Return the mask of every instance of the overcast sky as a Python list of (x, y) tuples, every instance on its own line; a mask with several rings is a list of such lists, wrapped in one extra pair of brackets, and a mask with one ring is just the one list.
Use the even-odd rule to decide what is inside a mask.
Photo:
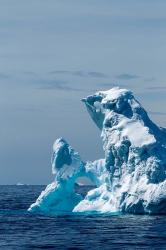
[(137, 98), (150, 113), (151, 118), (161, 126), (165, 126), (166, 122), (166, 31), (166, 0), (160, 0), (69, 0), (0, 0), (0, 110), (1, 117), (0, 130), (0, 184), (14, 184), (18, 182), (33, 184), (48, 183), (52, 180), (50, 160), (52, 151), (52, 145), (55, 139), (62, 136), (79, 152), (84, 160), (92, 160), (103, 157), (102, 146), (100, 138), (100, 132), (90, 119), (80, 99), (100, 89), (108, 89), (116, 85), (131, 89)]

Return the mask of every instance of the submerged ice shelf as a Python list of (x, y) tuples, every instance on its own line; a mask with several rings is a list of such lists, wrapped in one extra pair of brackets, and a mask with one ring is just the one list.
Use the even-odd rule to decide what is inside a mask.
[[(53, 146), (52, 167), (52, 171), (55, 176), (55, 181), (46, 187), (34, 204), (30, 206), (29, 211), (55, 214), (60, 213), (76, 212), (87, 213), (109, 213), (118, 212), (158, 214), (166, 214), (166, 130), (157, 126), (151, 121), (146, 112), (130, 91), (116, 87), (106, 91), (101, 91), (81, 100), (84, 102), (91, 117), (101, 131), (101, 136), (103, 143), (103, 147), (105, 154), (105, 159), (83, 162), (77, 152), (62, 138), (56, 140)], [(76, 181), (80, 177), (88, 177), (96, 186), (83, 197), (75, 192), (74, 185)]]

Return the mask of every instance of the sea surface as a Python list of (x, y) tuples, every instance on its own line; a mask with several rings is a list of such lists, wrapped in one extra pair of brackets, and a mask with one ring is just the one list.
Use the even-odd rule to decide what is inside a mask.
[[(166, 249), (166, 216), (153, 216), (131, 215), (90, 216), (71, 215), (61, 216), (51, 216), (31, 214), (27, 212), (28, 207), (33, 203), (45, 186), (32, 186), (24, 185), (16, 186), (0, 186), (0, 249), (10, 250), (49, 249), (54, 249), (58, 250), (63, 249), (96, 249), (94, 250), (100, 249), (105, 250), (110, 249)], [(86, 191), (86, 187), (79, 187), (79, 192), (84, 194)]]

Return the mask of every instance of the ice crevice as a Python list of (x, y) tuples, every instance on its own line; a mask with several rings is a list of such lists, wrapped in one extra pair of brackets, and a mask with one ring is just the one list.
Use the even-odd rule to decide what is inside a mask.
[[(47, 186), (36, 201), (30, 206), (29, 211), (33, 212), (50, 214), (69, 213), (113, 213), (118, 212), (142, 214), (166, 214), (166, 130), (159, 127), (150, 120), (146, 111), (135, 98), (132, 92), (127, 90), (116, 87), (106, 91), (101, 91), (82, 99), (92, 119), (101, 132), (101, 136), (105, 158), (97, 160), (93, 162), (89, 161), (85, 162), (81, 159), (80, 155), (62, 138), (57, 139), (53, 145), (52, 168), (52, 172), (55, 177), (54, 182)], [(89, 191), (85, 197), (75, 192), (74, 184), (79, 177), (87, 177), (94, 183), (96, 187)]]

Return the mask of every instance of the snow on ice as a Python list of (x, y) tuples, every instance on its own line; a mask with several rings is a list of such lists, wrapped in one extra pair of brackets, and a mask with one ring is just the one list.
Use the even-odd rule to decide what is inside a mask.
[[(92, 119), (100, 130), (105, 154), (105, 159), (83, 162), (77, 152), (62, 138), (56, 140), (53, 146), (52, 167), (52, 171), (55, 176), (54, 182), (47, 186), (35, 203), (30, 206), (29, 211), (40, 213), (54, 214), (75, 212), (80, 213), (108, 213), (123, 212), (139, 214), (166, 214), (166, 130), (155, 125), (149, 118), (147, 113), (138, 101), (136, 100), (131, 92), (125, 89), (121, 89), (117, 87), (106, 91), (101, 91), (82, 99)], [(83, 197), (75, 191), (74, 184), (79, 177), (87, 177), (96, 185)]]

